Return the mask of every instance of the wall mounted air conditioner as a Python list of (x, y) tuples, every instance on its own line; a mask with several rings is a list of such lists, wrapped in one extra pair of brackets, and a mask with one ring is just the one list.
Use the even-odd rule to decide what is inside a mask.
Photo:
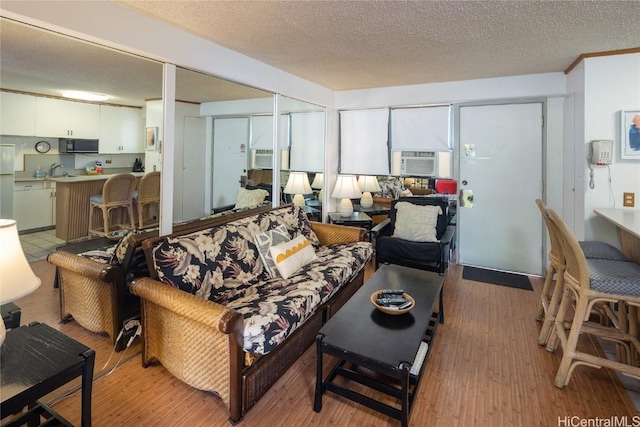
[(402, 175), (415, 176), (437, 176), (437, 154), (436, 152), (402, 151), (401, 156), (400, 171)]
[(265, 149), (253, 149), (252, 152), (252, 168), (257, 169), (272, 169), (273, 165), (273, 150)]

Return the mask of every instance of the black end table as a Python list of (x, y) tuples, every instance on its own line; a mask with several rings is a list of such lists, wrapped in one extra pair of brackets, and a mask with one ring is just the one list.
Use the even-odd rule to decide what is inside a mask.
[(1, 379), (0, 394), (1, 399), (0, 410), (3, 418), (21, 411), (25, 406), (30, 410), (12, 421), (5, 426), (39, 425), (41, 416), (47, 419), (54, 418), (61, 425), (71, 425), (58, 414), (38, 399), (80, 376), (82, 377), (82, 427), (91, 427), (91, 399), (95, 352), (91, 349), (43, 323), (32, 323), (32, 324), (7, 331), (5, 342), (2, 344), (0, 360)]
[[(330, 391), (401, 421), (403, 427), (408, 426), (410, 412), (424, 369), (426, 359), (438, 324), (443, 319), (442, 290), (444, 277), (436, 273), (395, 265), (383, 265), (319, 331), (316, 339), (317, 351), (317, 372), (314, 411), (320, 412), (322, 405), (322, 396), (325, 391)], [(390, 315), (378, 311), (370, 301), (371, 294), (380, 289), (401, 289), (415, 298), (415, 306), (410, 312), (399, 315)], [(394, 406), (376, 400), (349, 387), (350, 380), (398, 399), (398, 405)], [(338, 358), (338, 362), (325, 379), (323, 373), (323, 353)], [(333, 382), (337, 376), (349, 381)], [(434, 309), (440, 300), (438, 311)]]
[(358, 227), (367, 229), (367, 231), (369, 242), (371, 242), (372, 218), (364, 212), (359, 212), (355, 211), (349, 216), (343, 216), (339, 213), (329, 213), (329, 223), (334, 224)]

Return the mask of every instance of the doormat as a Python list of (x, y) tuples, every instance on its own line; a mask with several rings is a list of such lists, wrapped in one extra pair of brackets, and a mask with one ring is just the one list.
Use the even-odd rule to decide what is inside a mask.
[(464, 265), (462, 279), (494, 284), (504, 286), (528, 290), (533, 290), (528, 276), (519, 274), (504, 272), (469, 266), (465, 266)]

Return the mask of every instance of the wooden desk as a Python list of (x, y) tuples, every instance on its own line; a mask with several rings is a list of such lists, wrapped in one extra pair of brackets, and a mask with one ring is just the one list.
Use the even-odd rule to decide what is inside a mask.
[(640, 210), (626, 209), (600, 208), (593, 211), (598, 215), (616, 226), (621, 246), (621, 249), (625, 256), (634, 262), (640, 263)]

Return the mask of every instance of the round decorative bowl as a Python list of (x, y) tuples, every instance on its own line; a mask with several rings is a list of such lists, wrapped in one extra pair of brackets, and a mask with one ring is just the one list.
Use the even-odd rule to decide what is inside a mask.
[(371, 295), (370, 299), (373, 305), (380, 311), (386, 314), (393, 315), (398, 315), (406, 313), (413, 309), (415, 305), (415, 301), (413, 297), (406, 293), (403, 293), (403, 297), (412, 304), (410, 306), (403, 309), (394, 309), (387, 307), (382, 306), (377, 303), (377, 298), (378, 300), (379, 294), (383, 291), (376, 291)]

